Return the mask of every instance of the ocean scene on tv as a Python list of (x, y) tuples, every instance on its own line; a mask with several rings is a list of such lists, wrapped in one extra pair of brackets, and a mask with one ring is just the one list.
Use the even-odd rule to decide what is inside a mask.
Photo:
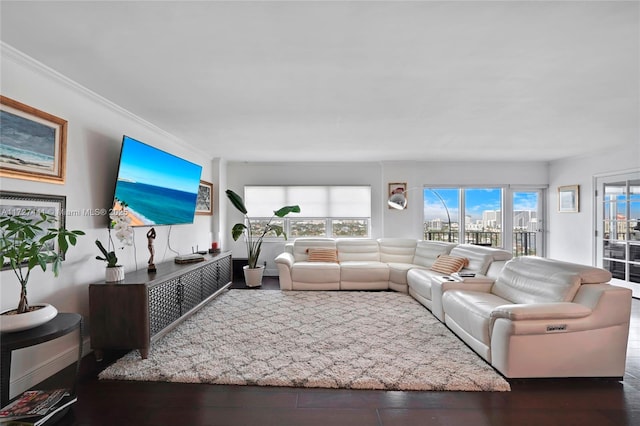
[(193, 223), (196, 202), (202, 167), (180, 158), (125, 136), (123, 142), (119, 169), (114, 198), (114, 210), (121, 210), (124, 202), (133, 226), (142, 226), (180, 224)]

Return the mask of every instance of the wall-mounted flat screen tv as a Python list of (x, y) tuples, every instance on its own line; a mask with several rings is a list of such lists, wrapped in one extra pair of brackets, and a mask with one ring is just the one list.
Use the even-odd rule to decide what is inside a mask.
[(198, 165), (124, 135), (123, 139), (114, 198), (113, 210), (121, 210), (124, 203), (131, 219), (131, 226), (144, 226), (186, 224), (193, 223), (202, 168)]

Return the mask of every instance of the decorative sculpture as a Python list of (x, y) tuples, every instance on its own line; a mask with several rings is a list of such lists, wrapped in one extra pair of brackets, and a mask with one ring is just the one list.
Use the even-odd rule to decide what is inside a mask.
[(156, 232), (154, 228), (151, 228), (147, 233), (148, 245), (148, 249), (150, 253), (150, 257), (148, 263), (148, 272), (156, 272), (156, 268), (154, 262), (154, 245), (153, 247), (154, 240), (156, 236)]

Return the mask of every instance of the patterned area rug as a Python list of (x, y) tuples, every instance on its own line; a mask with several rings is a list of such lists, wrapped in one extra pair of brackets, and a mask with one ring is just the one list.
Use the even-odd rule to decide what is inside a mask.
[(400, 390), (466, 391), (510, 391), (509, 383), (454, 335), (425, 308), (408, 295), (392, 292), (325, 291), (231, 290), (220, 296), (153, 345), (148, 359), (142, 361), (137, 350), (129, 353), (101, 373), (100, 379), (271, 386)]

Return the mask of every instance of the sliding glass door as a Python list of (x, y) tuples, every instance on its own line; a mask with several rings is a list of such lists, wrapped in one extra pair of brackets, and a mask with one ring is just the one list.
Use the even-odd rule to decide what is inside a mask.
[(531, 190), (514, 190), (512, 193), (512, 232), (513, 230), (512, 247), (514, 256), (531, 255), (543, 256), (543, 220), (544, 216), (543, 201), (543, 190), (539, 189)]
[(634, 172), (628, 174), (597, 178), (596, 183), (596, 204), (597, 208), (596, 217), (596, 259), (597, 265), (612, 272), (614, 283), (632, 289), (635, 297), (640, 297), (640, 172)]

